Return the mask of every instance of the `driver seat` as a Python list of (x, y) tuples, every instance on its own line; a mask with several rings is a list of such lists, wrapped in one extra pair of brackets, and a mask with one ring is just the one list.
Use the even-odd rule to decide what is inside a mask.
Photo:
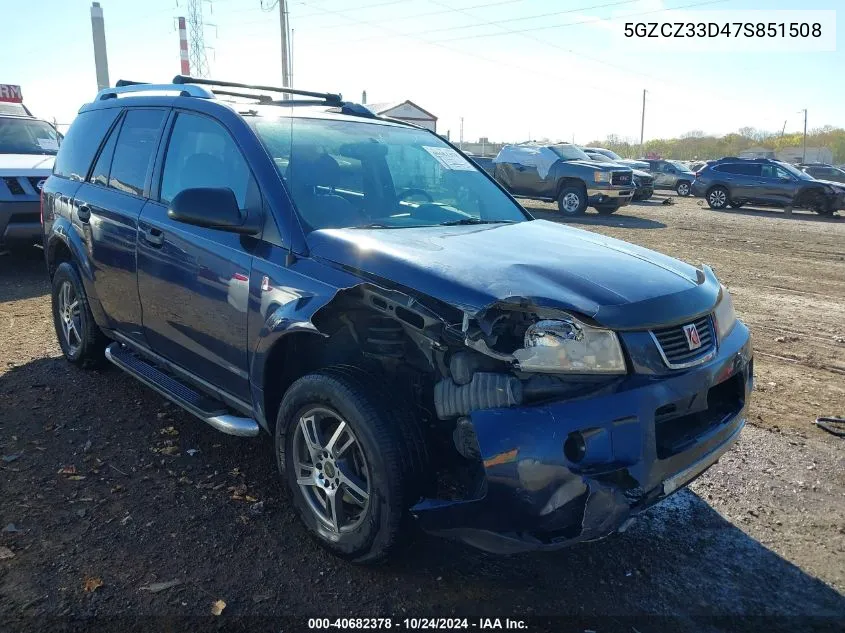
[(341, 228), (360, 225), (366, 220), (363, 215), (350, 201), (334, 192), (340, 177), (340, 167), (336, 160), (328, 154), (322, 153), (316, 158), (306, 157), (305, 152), (293, 152), (286, 172), (286, 180), (295, 204), (303, 221), (313, 230), (328, 228)]

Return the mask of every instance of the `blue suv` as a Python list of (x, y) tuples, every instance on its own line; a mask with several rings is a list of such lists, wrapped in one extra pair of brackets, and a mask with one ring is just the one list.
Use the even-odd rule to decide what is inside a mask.
[(424, 529), (497, 553), (553, 548), (610, 535), (647, 507), (685, 486), (718, 459), (738, 439), (753, 383), (750, 332), (735, 316), (730, 296), (711, 271), (611, 238), (533, 218), (485, 172), (441, 137), (410, 124), (384, 118), (334, 95), (177, 76), (171, 84), (119, 82), (82, 107), (59, 151), (53, 172), (43, 187), (43, 236), (57, 337), (68, 361), (94, 367), (106, 359), (221, 432), (242, 436), (266, 435), (274, 443), (279, 473), (308, 531), (335, 554), (360, 563), (382, 560), (406, 534), (409, 516)]

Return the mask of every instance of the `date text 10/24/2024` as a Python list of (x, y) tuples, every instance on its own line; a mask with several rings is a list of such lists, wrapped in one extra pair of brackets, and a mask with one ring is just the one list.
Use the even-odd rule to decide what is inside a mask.
[(360, 630), (387, 629), (410, 630), (444, 630), (448, 631), (467, 630), (528, 630), (528, 624), (525, 620), (506, 618), (435, 618), (430, 618), (309, 618), (308, 623), (308, 629), (317, 631), (324, 630)]

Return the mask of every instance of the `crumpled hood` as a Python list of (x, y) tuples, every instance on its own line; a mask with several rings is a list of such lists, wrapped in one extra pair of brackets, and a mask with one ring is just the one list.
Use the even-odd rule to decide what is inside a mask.
[(426, 294), (475, 315), (497, 303), (522, 304), (570, 310), (593, 318), (600, 323), (616, 329), (635, 329), (677, 321), (712, 310), (718, 296), (719, 284), (709, 269), (702, 271), (670, 257), (619, 240), (543, 220), (511, 224), (393, 229), (326, 229), (312, 232), (307, 239), (313, 257), (330, 261), (382, 285)]
[(52, 171), (55, 159), (55, 155), (31, 154), (0, 154), (0, 176), (19, 175), (17, 176), (36, 175), (49, 175)]

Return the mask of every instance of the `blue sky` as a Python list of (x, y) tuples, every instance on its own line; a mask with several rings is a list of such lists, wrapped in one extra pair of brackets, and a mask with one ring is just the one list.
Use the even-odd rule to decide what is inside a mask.
[[(799, 131), (803, 124), (802, 108), (808, 108), (810, 128), (827, 124), (845, 127), (845, 52), (822, 53), (636, 53), (617, 49), (613, 32), (638, 15), (644, 20), (660, 19), (663, 10), (697, 4), (705, 0), (331, 0), (288, 0), (294, 39), (294, 84), (299, 87), (338, 92), (357, 101), (365, 89), (370, 102), (410, 99), (439, 117), (438, 131), (459, 138), (460, 117), (464, 117), (464, 139), (519, 140), (548, 137), (585, 143), (609, 135), (639, 138), (642, 89), (647, 89), (645, 138), (675, 136), (694, 129), (722, 135), (746, 125), (771, 130)], [(67, 122), (96, 91), (88, 0), (0, 0), (3, 23), (3, 53), (0, 57), (0, 83), (21, 84), (26, 104), (37, 114)], [(104, 10), (110, 77), (163, 82), (179, 72), (178, 36), (174, 17), (185, 14), (186, 0), (100, 0)], [(206, 40), (211, 77), (280, 85), (278, 12), (262, 12), (259, 0), (215, 0), (205, 3)], [(725, 0), (698, 7), (703, 10), (767, 9), (837, 9), (842, 0)], [(837, 32), (844, 32), (845, 9), (837, 14)]]

